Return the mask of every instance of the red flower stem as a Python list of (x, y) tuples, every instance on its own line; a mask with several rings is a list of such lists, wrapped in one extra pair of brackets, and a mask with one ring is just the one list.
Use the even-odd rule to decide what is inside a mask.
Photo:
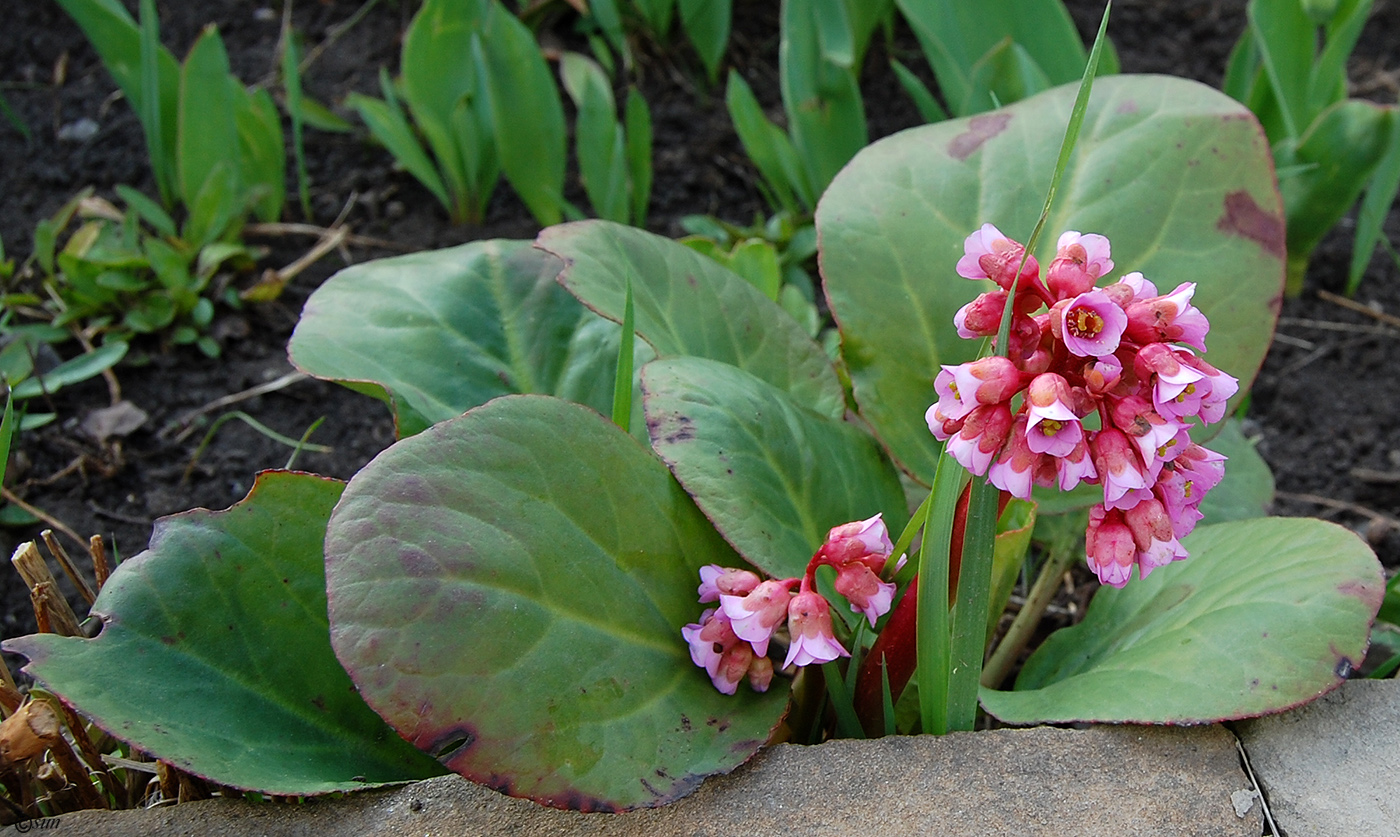
[[(891, 695), (897, 700), (915, 671), (917, 663), (917, 575), (906, 587), (905, 593), (893, 610), (883, 629), (859, 668), (854, 693), (854, 707), (868, 736), (875, 737), (883, 734), (883, 692), (881, 668), (886, 667)], [(950, 535), (949, 588), (950, 605), (954, 603), (959, 577), (971, 485), (970, 481), (960, 495), (956, 506)], [(1011, 496), (1003, 490), (998, 499), (998, 517), (1003, 512)]]

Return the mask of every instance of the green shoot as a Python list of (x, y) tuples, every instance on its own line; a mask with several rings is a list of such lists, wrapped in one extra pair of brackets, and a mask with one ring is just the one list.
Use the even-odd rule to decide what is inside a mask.
[(626, 432), (630, 426), (633, 386), (635, 332), (633, 290), (630, 274), (626, 282), (623, 321), (616, 368), (612, 417), (613, 422)]

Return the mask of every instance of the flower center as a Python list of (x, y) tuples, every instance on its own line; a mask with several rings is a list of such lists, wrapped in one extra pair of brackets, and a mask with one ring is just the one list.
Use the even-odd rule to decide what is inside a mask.
[(1097, 337), (1102, 331), (1104, 327), (1104, 320), (1098, 313), (1086, 308), (1077, 308), (1070, 312), (1067, 321), (1067, 326), (1071, 334), (1082, 339), (1092, 339)]
[(1174, 399), (1178, 403), (1183, 403), (1187, 397), (1194, 394), (1196, 390), (1194, 383), (1192, 383), (1187, 385), (1183, 391)]
[(1063, 423), (1057, 420), (1051, 419), (1044, 419), (1036, 425), (1037, 427), (1044, 436), (1053, 436), (1059, 432), (1063, 427)]

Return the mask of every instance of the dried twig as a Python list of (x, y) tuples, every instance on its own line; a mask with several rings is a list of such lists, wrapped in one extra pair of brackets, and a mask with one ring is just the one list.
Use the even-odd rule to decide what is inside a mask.
[(96, 585), (99, 593), (104, 586), (110, 574), (109, 566), (106, 559), (104, 542), (100, 535), (92, 535), (89, 541), (89, 553), (92, 559)]
[(1400, 317), (1376, 310), (1368, 306), (1346, 297), (1324, 290), (1318, 290), (1317, 294), (1319, 298), (1329, 301), (1340, 306), (1369, 316), (1379, 321), (1393, 326), (1400, 327)]
[(56, 582), (36, 544), (32, 541), (20, 544), (10, 560), (29, 588), (37, 619), (41, 622), (41, 629), (47, 622), (52, 632), (67, 636), (83, 636), (78, 620), (65, 599), (58, 594)]
[[(1292, 326), (1327, 331), (1334, 331), (1352, 334), (1375, 335), (1393, 337), (1400, 337), (1400, 331), (1388, 326), (1373, 326), (1321, 320), (1307, 318), (1279, 317), (1278, 326)], [(1274, 338), (1279, 339), (1277, 332)]]
[(85, 546), (87, 542), (72, 529), (61, 521), (38, 508), (26, 502), (15, 494), (8, 488), (0, 486), (0, 497), (11, 503), (31, 515), (41, 520), (51, 528), (56, 530), (71, 538), (74, 542)]
[(41, 532), (41, 538), (64, 572), (86, 602), (90, 605), (95, 601), (96, 596), (87, 582), (81, 575), (64, 548), (54, 535), (52, 529), (46, 529)]
[(1382, 471), (1366, 468), (1357, 467), (1352, 469), (1350, 473), (1352, 477), (1367, 483), (1391, 485), (1400, 484), (1400, 471)]
[(178, 418), (161, 431), (162, 436), (168, 435), (174, 428), (181, 428), (174, 436), (175, 442), (183, 441), (194, 429), (193, 421), (202, 415), (257, 396), (280, 390), (309, 377), (303, 372), (295, 371), (284, 375), (277, 379), (215, 400)]
[(1400, 531), (1400, 519), (1382, 513), (1353, 502), (1306, 493), (1295, 493), (1279, 491), (1275, 493), (1277, 498), (1320, 505), (1328, 508), (1355, 513), (1367, 518), (1373, 522), (1395, 528)]
[[(332, 228), (307, 223), (285, 222), (251, 223), (244, 228), (245, 235), (260, 235), (272, 237), (291, 235), (303, 235), (323, 238), (332, 232)], [(344, 244), (403, 252), (410, 252), (414, 250), (413, 246), (382, 238), (355, 234), (342, 227), (345, 231)]]

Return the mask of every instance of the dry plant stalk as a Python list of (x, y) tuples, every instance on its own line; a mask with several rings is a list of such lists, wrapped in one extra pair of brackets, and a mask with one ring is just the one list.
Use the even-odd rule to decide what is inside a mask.
[(78, 591), (90, 606), (95, 600), (95, 594), (84, 578), (80, 574), (66, 551), (56, 537), (51, 529), (46, 529), (41, 532), (41, 537), (49, 550)]
[(91, 535), (89, 542), (89, 552), (92, 559), (96, 585), (99, 593), (105, 585), (110, 573), (109, 566), (106, 559), (104, 543), (100, 535)]
[(57, 584), (35, 542), (31, 541), (20, 545), (10, 560), (29, 588), (41, 632), (52, 632), (67, 636), (83, 636), (79, 621), (66, 600), (58, 593)]

